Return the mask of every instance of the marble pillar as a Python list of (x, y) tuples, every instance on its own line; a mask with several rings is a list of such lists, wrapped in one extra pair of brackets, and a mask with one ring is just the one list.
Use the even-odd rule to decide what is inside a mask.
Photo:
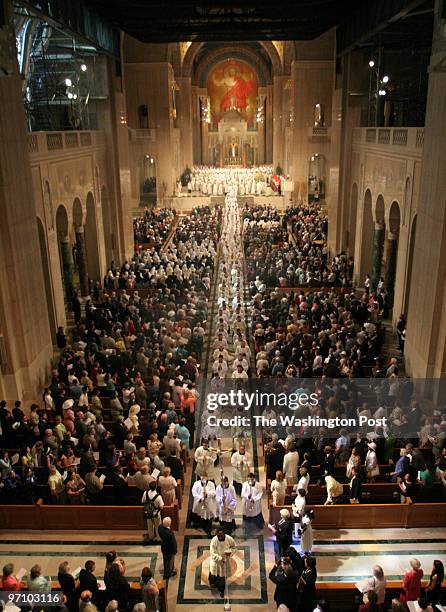
[(384, 249), (384, 238), (385, 230), (383, 224), (379, 223), (375, 223), (375, 227), (373, 241), (372, 264), (372, 290), (375, 291), (377, 287), (381, 274), (382, 261)]
[(22, 92), (22, 80), (19, 72), (14, 27), (14, 14), (12, 2), (5, 0), (0, 11), (4, 19), (0, 21), (0, 64), (2, 68), (0, 79), (0, 309), (0, 332), (3, 344), (2, 361), (0, 372), (0, 392), (3, 400), (36, 401), (50, 373), (53, 348), (39, 239), (36, 220), (37, 210), (33, 186)]
[(62, 272), (64, 284), (66, 303), (70, 306), (72, 297), (74, 292), (73, 279), (73, 261), (71, 244), (68, 236), (64, 236), (60, 241), (60, 248), (62, 268)]
[(75, 230), (76, 243), (77, 255), (77, 264), (79, 275), (80, 287), (82, 296), (88, 296), (90, 292), (89, 291), (89, 282), (87, 268), (86, 251), (85, 242), (84, 227), (76, 227)]
[(426, 111), (420, 192), (418, 203), (416, 233), (413, 255), (413, 267), (411, 272), (410, 293), (407, 299), (407, 331), (405, 347), (406, 369), (414, 378), (446, 378), (446, 310), (444, 306), (446, 290), (446, 208), (444, 204), (444, 197), (446, 190), (446, 75), (444, 69), (444, 59), (446, 51), (446, 39), (444, 35), (443, 2), (437, 0), (435, 4), (432, 53), (429, 69), (429, 80)]
[(387, 250), (386, 263), (385, 286), (387, 291), (389, 308), (393, 308), (395, 287), (396, 269), (398, 245), (398, 236), (394, 234), (390, 233), (388, 235), (386, 252)]

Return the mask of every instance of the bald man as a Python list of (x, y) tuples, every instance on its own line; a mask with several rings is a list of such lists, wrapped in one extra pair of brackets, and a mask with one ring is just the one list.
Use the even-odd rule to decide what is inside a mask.
[(161, 549), (163, 557), (163, 562), (164, 568), (163, 573), (163, 577), (166, 581), (171, 577), (175, 576), (177, 572), (174, 568), (174, 558), (177, 552), (177, 544), (175, 536), (171, 528), (171, 517), (165, 517), (162, 522), (162, 524), (158, 527), (158, 531), (161, 541)]

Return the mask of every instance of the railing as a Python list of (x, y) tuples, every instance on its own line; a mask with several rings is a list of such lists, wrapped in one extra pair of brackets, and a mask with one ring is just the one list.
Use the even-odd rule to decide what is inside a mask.
[(424, 129), (417, 129), (416, 138), (416, 148), (423, 148), (424, 142)]
[(406, 129), (394, 129), (393, 132), (393, 138), (392, 143), (395, 145), (402, 146), (406, 146), (407, 144), (407, 139), (408, 135)]
[(40, 155), (44, 155), (50, 153), (76, 149), (80, 147), (104, 146), (105, 142), (105, 135), (103, 131), (68, 131), (66, 132), (32, 132), (27, 134), (28, 144), (28, 150), (31, 156)]
[(129, 128), (129, 132), (130, 140), (133, 141), (146, 140), (154, 142), (156, 139), (156, 130), (153, 128), (144, 128), (146, 129), (139, 128), (137, 129)]
[(395, 147), (395, 149), (400, 149), (404, 148), (416, 150), (419, 156), (421, 153), (424, 142), (424, 128), (388, 128), (354, 128), (352, 138), (353, 145), (361, 144), (365, 145), (386, 146)]
[(308, 137), (310, 141), (319, 142), (330, 141), (330, 127), (314, 126), (308, 129)]
[(62, 133), (47, 133), (46, 138), (47, 149), (48, 151), (64, 149), (63, 148)]
[(380, 129), (378, 132), (378, 143), (380, 144), (384, 144), (386, 145), (390, 143), (390, 139), (391, 131), (390, 129)]
[(79, 146), (78, 134), (75, 132), (69, 132), (65, 133), (65, 146), (68, 148), (74, 148)]
[(367, 129), (366, 134), (366, 142), (371, 143), (375, 143), (376, 141), (376, 129)]

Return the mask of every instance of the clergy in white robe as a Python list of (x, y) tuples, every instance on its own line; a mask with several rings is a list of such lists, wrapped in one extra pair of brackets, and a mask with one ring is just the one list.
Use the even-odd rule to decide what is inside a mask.
[(217, 512), (221, 527), (226, 533), (231, 534), (235, 526), (234, 515), (237, 504), (236, 494), (233, 486), (229, 484), (229, 479), (224, 475), (221, 482), (216, 488), (216, 492)]
[(196, 475), (200, 478), (204, 476), (210, 479), (213, 479), (215, 474), (215, 469), (214, 464), (217, 457), (217, 453), (209, 447), (209, 442), (206, 440), (204, 440), (202, 445), (198, 447), (195, 451), (194, 458), (196, 462)]
[(263, 490), (260, 484), (256, 481), (254, 473), (249, 473), (247, 481), (243, 483), (241, 496), (243, 501), (243, 519), (244, 523), (252, 523), (259, 528), (262, 528), (264, 523), (261, 506), (261, 501), (263, 494)]
[(210, 536), (212, 526), (212, 522), (215, 517), (217, 508), (216, 505), (216, 495), (215, 484), (203, 478), (195, 482), (192, 488), (193, 503), (192, 510), (194, 520), (199, 523), (206, 533)]
[(218, 588), (220, 596), (223, 598), (225, 593), (225, 577), (228, 575), (229, 561), (232, 555), (236, 552), (237, 548), (234, 539), (229, 535), (225, 534), (223, 530), (219, 530), (216, 536), (213, 537), (210, 544), (210, 564), (209, 583), (212, 589), (214, 587)]
[(244, 446), (240, 446), (238, 451), (235, 452), (231, 457), (231, 463), (233, 470), (233, 483), (235, 490), (238, 494), (241, 494), (242, 485), (247, 479), (250, 472), (252, 468), (252, 460), (250, 455), (246, 453)]

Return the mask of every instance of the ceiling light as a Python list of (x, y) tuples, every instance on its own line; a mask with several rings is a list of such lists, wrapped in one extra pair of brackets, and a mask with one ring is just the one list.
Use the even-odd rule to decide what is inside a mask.
[(386, 84), (387, 83), (389, 82), (389, 76), (385, 75), (382, 80), (382, 82)]
[(70, 91), (67, 95), (68, 99), (72, 99), (73, 97), (73, 95)]
[(65, 85), (68, 87), (72, 86), (72, 82), (70, 78), (66, 78), (65, 81)]
[(375, 66), (375, 62), (374, 60), (370, 60), (369, 63), (369, 67), (372, 68)]
[(84, 63), (83, 62), (80, 66), (81, 71), (86, 72), (87, 70), (87, 65)]

